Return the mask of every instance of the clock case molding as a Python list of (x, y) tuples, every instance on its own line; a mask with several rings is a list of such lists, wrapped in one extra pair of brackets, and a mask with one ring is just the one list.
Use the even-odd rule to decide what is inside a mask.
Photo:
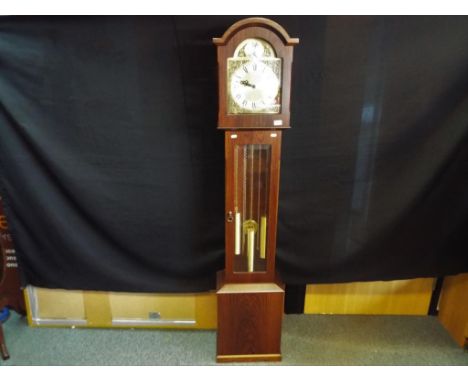
[[(264, 18), (248, 18), (234, 24), (219, 38), (213, 38), (213, 42), (217, 47), (217, 56), (219, 75), (219, 102), (218, 129), (282, 129), (290, 127), (290, 101), (291, 79), (291, 70), (293, 59), (293, 46), (299, 43), (299, 38), (291, 38), (284, 28), (274, 21)], [(234, 56), (235, 49), (244, 40), (252, 37), (266, 40), (274, 49), (276, 56), (282, 60), (281, 101), (281, 110), (279, 114), (227, 114), (227, 59)]]

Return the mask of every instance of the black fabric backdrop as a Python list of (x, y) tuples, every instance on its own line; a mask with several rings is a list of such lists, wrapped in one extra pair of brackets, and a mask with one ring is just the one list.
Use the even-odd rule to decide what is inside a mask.
[[(216, 50), (210, 39), (220, 36), (238, 17), (8, 17), (0, 19), (0, 142), (1, 187), (25, 283), (54, 288), (170, 292), (194, 292), (214, 288), (214, 273), (224, 265), (224, 174), (223, 133), (217, 130), (217, 89)], [(468, 17), (271, 17), (302, 41), (294, 52), (291, 130), (284, 132), (278, 231), (277, 267), (285, 281), (291, 284), (395, 279), (452, 274), (468, 270)]]

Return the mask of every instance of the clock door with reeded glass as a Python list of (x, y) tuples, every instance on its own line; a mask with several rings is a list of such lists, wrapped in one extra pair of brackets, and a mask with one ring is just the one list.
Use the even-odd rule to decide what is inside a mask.
[(275, 252), (279, 164), (281, 141), (281, 132), (262, 131), (250, 132), (226, 132), (225, 136), (226, 158), (226, 189), (230, 191), (226, 196), (226, 276), (229, 281), (270, 281), (274, 279), (274, 267)]

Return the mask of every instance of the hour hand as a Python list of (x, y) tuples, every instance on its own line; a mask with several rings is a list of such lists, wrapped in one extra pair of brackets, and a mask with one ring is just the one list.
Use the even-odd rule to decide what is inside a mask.
[(248, 80), (243, 80), (239, 82), (242, 84), (242, 85), (250, 87), (255, 88), (255, 85), (250, 83)]

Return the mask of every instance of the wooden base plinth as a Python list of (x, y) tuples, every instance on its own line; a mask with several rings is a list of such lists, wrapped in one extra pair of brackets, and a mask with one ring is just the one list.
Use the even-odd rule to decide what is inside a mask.
[(217, 293), (218, 311), (217, 354), (217, 362), (225, 362), (270, 361), (281, 361), (281, 328), (284, 305), (284, 289), (275, 283), (246, 283), (244, 284), (225, 284), (220, 287)]

